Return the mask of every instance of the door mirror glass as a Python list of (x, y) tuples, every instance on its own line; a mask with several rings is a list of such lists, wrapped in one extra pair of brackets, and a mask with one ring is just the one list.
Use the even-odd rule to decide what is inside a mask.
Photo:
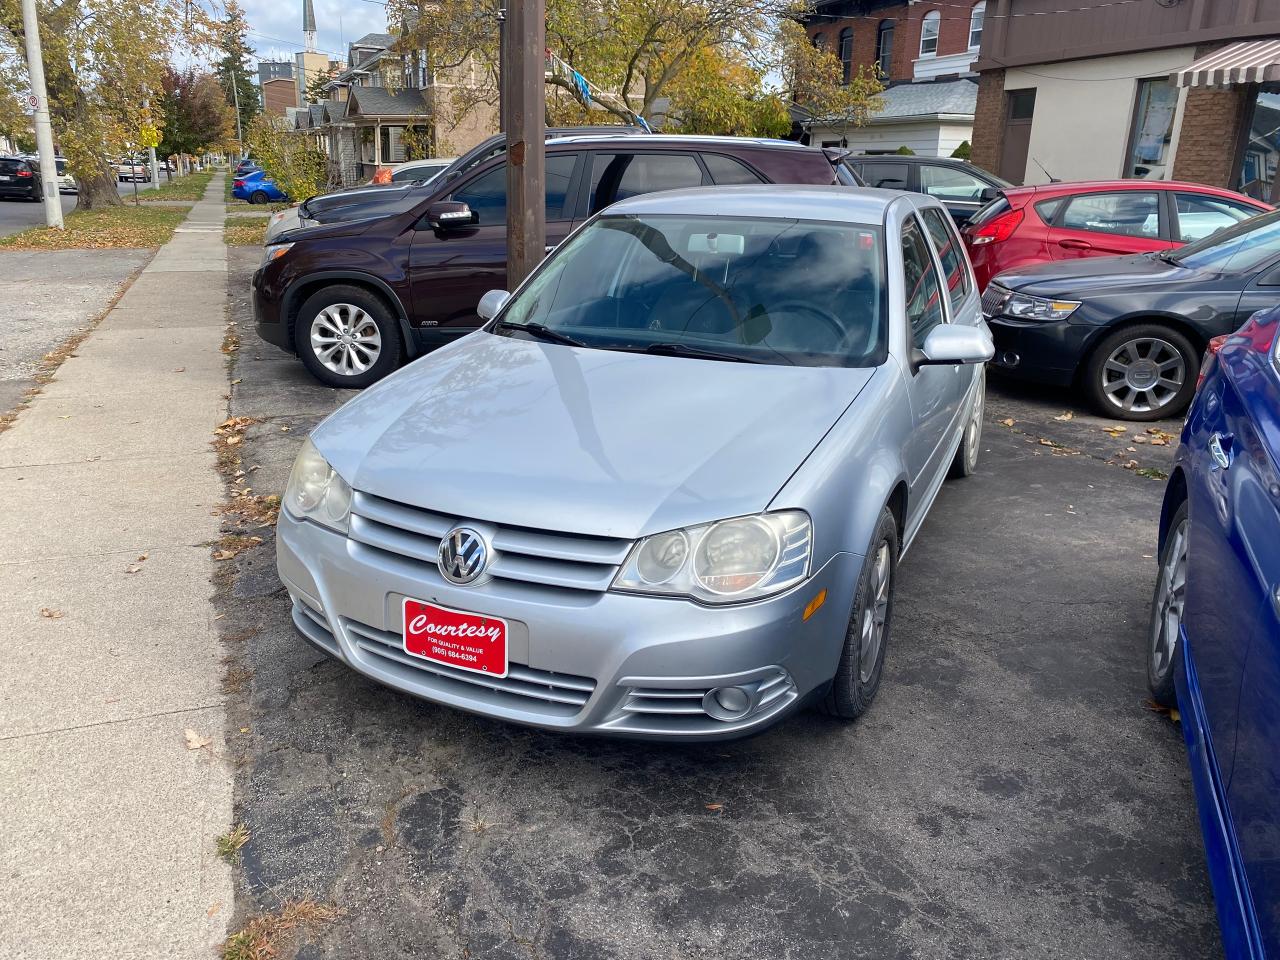
[(946, 324), (934, 327), (927, 335), (917, 361), (918, 365), (944, 365), (985, 363), (994, 357), (994, 346), (990, 334), (981, 327), (975, 327)]
[(1001, 196), (1000, 190), (995, 187), (988, 186), (982, 189), (979, 196), (982, 203), (986, 203), (990, 202)]
[(431, 204), (428, 208), (425, 219), (429, 227), (436, 230), (446, 230), (472, 226), (477, 222), (476, 216), (467, 203), (456, 201), (438, 201)]
[(477, 314), (482, 320), (487, 321), (493, 319), (501, 310), (510, 297), (510, 293), (506, 290), (496, 289), (485, 293), (480, 300), (477, 307)]

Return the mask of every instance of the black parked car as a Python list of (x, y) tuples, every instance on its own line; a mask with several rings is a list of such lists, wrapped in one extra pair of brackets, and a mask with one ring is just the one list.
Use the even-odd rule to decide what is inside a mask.
[(41, 201), (42, 193), (41, 177), (37, 162), (15, 157), (0, 157), (0, 198), (16, 198), (34, 201)]
[(1000, 178), (963, 160), (890, 154), (846, 157), (846, 161), (868, 186), (924, 193), (935, 197), (947, 208), (957, 225), (963, 225), (985, 204), (999, 195), (999, 191), (1012, 185)]
[(1061, 386), (1078, 385), (1103, 415), (1138, 422), (1179, 415), (1194, 396), (1202, 356), (1211, 338), (1237, 330), (1252, 313), (1280, 305), (1280, 215), (1278, 211), (1251, 218), (1178, 249), (1134, 255), (1053, 262), (1000, 274), (987, 288), (982, 303), (996, 342), (995, 367), (1015, 376)]
[[(257, 333), (265, 340), (298, 355), (317, 378), (332, 386), (363, 387), (393, 371), (400, 362), (473, 331), (481, 324), (475, 309), (485, 291), (506, 286), (506, 162), (500, 154), (447, 182), (433, 181), (415, 202), (393, 212), (285, 231), (266, 244), (264, 261), (252, 280)], [(615, 201), (638, 194), (693, 186), (772, 183), (819, 184), (852, 183), (850, 173), (840, 162), (839, 153), (787, 142), (745, 138), (684, 136), (582, 137), (554, 139), (546, 144), (546, 241), (549, 247), (560, 243), (574, 227)]]

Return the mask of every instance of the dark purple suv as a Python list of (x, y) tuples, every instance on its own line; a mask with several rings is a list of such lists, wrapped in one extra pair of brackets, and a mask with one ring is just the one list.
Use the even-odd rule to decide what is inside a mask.
[[(478, 328), (477, 303), (485, 291), (506, 286), (506, 161), (501, 155), (450, 181), (403, 212), (291, 231), (274, 239), (252, 281), (257, 331), (263, 339), (297, 355), (318, 379), (333, 386), (362, 388), (393, 371), (402, 362)], [(836, 153), (780, 141), (734, 138), (674, 136), (619, 137), (594, 135), (549, 141), (546, 148), (546, 230), (548, 247), (558, 244), (578, 225), (614, 201), (642, 193), (703, 185), (774, 183), (807, 184), (858, 183)]]

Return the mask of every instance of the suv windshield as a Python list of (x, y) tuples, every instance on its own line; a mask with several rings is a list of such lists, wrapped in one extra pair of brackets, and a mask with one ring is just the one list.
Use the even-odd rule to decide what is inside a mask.
[(692, 357), (710, 355), (762, 363), (819, 366), (873, 366), (883, 362), (887, 348), (882, 234), (878, 226), (789, 219), (646, 215), (601, 217), (573, 238), (537, 274), (505, 310), (494, 331), (526, 336), (518, 326), (543, 328), (582, 345), (600, 349), (664, 352)]
[(1280, 253), (1280, 210), (1245, 220), (1202, 239), (1188, 244), (1164, 258), (1189, 268), (1222, 272), (1227, 270), (1244, 271), (1257, 268)]

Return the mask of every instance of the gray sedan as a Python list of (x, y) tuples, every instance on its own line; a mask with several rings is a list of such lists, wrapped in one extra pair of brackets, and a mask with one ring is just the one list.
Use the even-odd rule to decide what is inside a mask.
[(971, 474), (978, 459), (984, 391), (982, 365), (993, 353), (968, 261), (944, 207), (927, 196), (852, 188), (771, 186), (673, 191), (621, 201), (577, 230), (512, 296), (495, 290), (479, 304), (486, 327), (409, 365), (355, 398), (316, 429), (297, 458), (278, 523), (278, 565), (302, 637), (369, 678), (435, 702), (538, 727), (648, 738), (725, 738), (758, 730), (805, 703), (850, 720), (866, 711), (882, 682), (898, 562), (915, 537), (946, 476)]

